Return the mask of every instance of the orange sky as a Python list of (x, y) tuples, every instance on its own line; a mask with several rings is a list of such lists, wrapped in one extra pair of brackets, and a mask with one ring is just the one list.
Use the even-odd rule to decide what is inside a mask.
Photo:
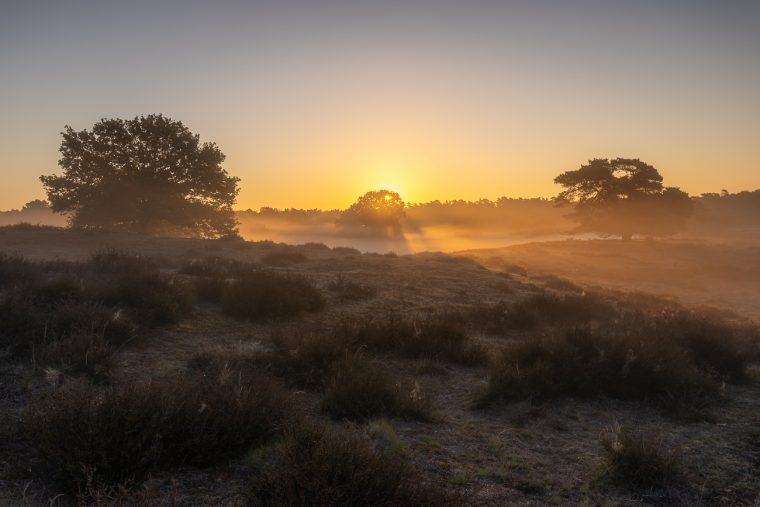
[(18, 2), (0, 20), (0, 182), (0, 209), (12, 208), (43, 195), (37, 176), (57, 171), (59, 133), (66, 123), (82, 130), (103, 117), (126, 117), (159, 112), (183, 122), (204, 140), (216, 141), (227, 156), (226, 170), (242, 179), (238, 208), (259, 207), (344, 208), (365, 191), (383, 187), (399, 191), (407, 201), (548, 196), (558, 193), (551, 179), (595, 157), (637, 157), (658, 167), (666, 182), (694, 194), (725, 189), (732, 191), (760, 188), (760, 65), (760, 32), (756, 25), (760, 4), (736, 1), (716, 2), (559, 2), (351, 2), (331, 1), (182, 3), (137, 2), (123, 5), (75, 0), (69, 3)]

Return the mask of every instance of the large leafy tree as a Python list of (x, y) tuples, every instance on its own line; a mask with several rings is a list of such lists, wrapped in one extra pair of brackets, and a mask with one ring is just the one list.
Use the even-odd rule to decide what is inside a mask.
[(201, 143), (198, 137), (180, 122), (159, 114), (137, 117), (133, 119), (102, 119), (89, 130), (76, 131), (68, 125), (62, 133), (63, 139), (60, 147), (62, 175), (40, 176), (53, 211), (69, 213), (72, 227), (107, 228), (149, 233), (168, 233), (208, 237), (216, 237), (236, 232), (236, 221), (232, 208), (238, 192), (238, 178), (229, 176), (221, 166), (225, 156), (214, 143)]
[(342, 212), (339, 221), (340, 225), (365, 228), (370, 232), (380, 232), (394, 234), (400, 233), (401, 227), (401, 221), (405, 215), (404, 210), (405, 204), (398, 193), (386, 190), (368, 191), (346, 210)]
[(594, 232), (606, 235), (619, 234), (625, 240), (631, 239), (634, 234), (656, 236), (673, 234), (679, 231), (693, 211), (693, 203), (686, 193), (675, 187), (664, 187), (662, 183), (663, 178), (656, 168), (638, 159), (617, 158), (612, 160), (604, 159), (594, 159), (577, 170), (564, 172), (555, 178), (554, 182), (566, 188), (555, 198), (560, 204), (573, 204), (574, 210), (569, 216), (579, 223), (578, 232)]

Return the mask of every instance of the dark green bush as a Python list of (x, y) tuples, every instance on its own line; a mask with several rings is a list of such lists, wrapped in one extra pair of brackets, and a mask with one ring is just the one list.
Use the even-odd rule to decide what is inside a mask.
[(667, 448), (661, 438), (652, 434), (647, 434), (628, 431), (617, 424), (601, 435), (600, 440), (604, 454), (605, 473), (611, 481), (621, 486), (632, 489), (646, 489), (663, 488), (677, 481), (680, 476), (679, 455), (672, 449)]
[(426, 480), (405, 455), (399, 452), (377, 450), (364, 438), (346, 430), (339, 430), (327, 427), (297, 428), (288, 432), (285, 440), (264, 459), (253, 477), (249, 490), (249, 501), (250, 505), (277, 506), (333, 505), (338, 506), (386, 506), (390, 507), (462, 505), (463, 501), (445, 489)]
[(180, 273), (188, 275), (217, 278), (225, 279), (240, 276), (256, 269), (256, 264), (242, 262), (232, 259), (215, 256), (208, 256), (201, 259), (196, 259), (187, 264), (183, 265), (180, 269)]
[(597, 320), (601, 321), (614, 319), (618, 314), (614, 306), (593, 294), (581, 295), (564, 295), (538, 294), (512, 303), (500, 302), (495, 304), (476, 307), (469, 312), (468, 321), (483, 331), (495, 334), (505, 333), (511, 330), (525, 330), (544, 325), (575, 325)]
[(153, 472), (182, 465), (204, 466), (246, 453), (250, 447), (262, 443), (279, 432), (290, 410), (289, 395), (268, 376), (247, 369), (244, 376), (234, 369), (227, 368), (221, 371), (210, 371), (204, 376), (185, 377), (148, 383), (132, 384), (100, 389), (81, 384), (65, 386), (52, 395), (33, 402), (24, 416), (24, 426), (29, 437), (51, 468), (69, 491), (74, 491), (84, 482), (83, 467), (94, 470), (96, 483), (117, 484), (126, 479), (140, 479)]
[(335, 419), (345, 419), (361, 421), (379, 417), (399, 417), (429, 420), (431, 416), (431, 408), (418, 389), (409, 387), (405, 389), (395, 381), (389, 374), (357, 354), (349, 354), (335, 364), (324, 393), (322, 401), (322, 408)]
[(327, 288), (337, 296), (341, 301), (355, 301), (368, 299), (374, 297), (376, 293), (376, 289), (370, 286), (352, 281), (342, 275), (339, 275), (328, 284)]
[(337, 363), (348, 354), (352, 354), (356, 351), (357, 347), (343, 335), (333, 335), (326, 333), (317, 333), (305, 338), (301, 336), (294, 338), (279, 334), (273, 336), (271, 350), (257, 355), (257, 361), (269, 371), (286, 380), (289, 384), (301, 387), (316, 389), (322, 389), (333, 372)]
[(332, 253), (345, 257), (356, 257), (361, 256), (361, 252), (355, 248), (349, 247), (337, 246), (332, 248)]
[(185, 284), (173, 279), (167, 279), (156, 273), (145, 273), (129, 277), (122, 276), (96, 281), (92, 290), (94, 299), (110, 307), (128, 307), (130, 316), (136, 321), (149, 326), (157, 326), (177, 323), (191, 311), (193, 304), (191, 290)]
[(509, 401), (532, 399), (544, 400), (567, 396), (584, 398), (605, 397), (629, 400), (649, 400), (662, 403), (666, 408), (673, 410), (697, 410), (718, 393), (718, 384), (710, 377), (703, 374), (691, 359), (689, 353), (675, 342), (639, 335), (603, 335), (578, 328), (557, 337), (517, 342), (506, 348), (492, 366), (488, 388), (478, 402), (482, 407), (498, 399)]
[(287, 266), (299, 263), (305, 262), (309, 259), (305, 255), (294, 251), (285, 250), (283, 251), (273, 251), (266, 254), (261, 258), (261, 263), (270, 266)]
[(0, 251), (0, 288), (4, 285), (22, 282), (28, 282), (37, 279), (41, 274), (38, 266), (17, 255), (10, 255)]
[(283, 320), (305, 312), (313, 312), (321, 310), (324, 306), (324, 301), (323, 297), (316, 287), (306, 278), (299, 275), (275, 273), (261, 270), (249, 273), (226, 283), (222, 290), (221, 302), (224, 312), (233, 317), (250, 320), (256, 322), (266, 322)]
[(472, 365), (483, 364), (488, 358), (485, 348), (467, 336), (461, 323), (453, 316), (437, 315), (417, 320), (405, 319), (396, 315), (390, 315), (383, 319), (374, 319), (367, 322), (346, 322), (337, 328), (335, 333), (349, 338), (353, 342), (373, 351), (393, 354), (401, 357), (435, 359), (459, 364)]

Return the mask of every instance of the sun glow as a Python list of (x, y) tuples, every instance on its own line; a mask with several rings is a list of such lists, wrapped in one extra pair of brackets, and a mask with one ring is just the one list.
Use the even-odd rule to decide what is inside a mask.
[(414, 173), (414, 165), (400, 159), (381, 159), (365, 165), (364, 180), (365, 188), (375, 190), (386, 190), (398, 193), (404, 198), (406, 198), (409, 185), (408, 177)]

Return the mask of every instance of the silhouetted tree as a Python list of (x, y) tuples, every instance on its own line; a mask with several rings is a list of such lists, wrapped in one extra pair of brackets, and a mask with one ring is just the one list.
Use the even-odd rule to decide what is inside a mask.
[(36, 199), (26, 203), (23, 207), (21, 211), (49, 211), (50, 207), (49, 203), (44, 200)]
[(346, 210), (342, 212), (338, 220), (339, 225), (367, 228), (376, 231), (382, 231), (386, 233), (398, 234), (401, 230), (401, 221), (404, 216), (404, 210), (405, 204), (398, 193), (386, 190), (368, 191)]
[(662, 177), (654, 167), (637, 159), (594, 159), (577, 170), (564, 172), (555, 178), (554, 182), (566, 188), (554, 199), (561, 204), (574, 204), (574, 210), (569, 217), (579, 222), (578, 232), (595, 232), (603, 234), (620, 234), (624, 240), (630, 240), (635, 233), (653, 236), (673, 234), (681, 229), (693, 210), (693, 203), (686, 193), (675, 187), (662, 187)]
[(40, 176), (54, 212), (69, 212), (71, 225), (77, 227), (113, 228), (141, 232), (168, 232), (207, 237), (215, 237), (235, 233), (236, 221), (231, 207), (238, 193), (238, 178), (229, 176), (221, 166), (225, 156), (214, 143), (200, 143), (199, 136), (190, 132), (182, 123), (159, 114), (137, 117), (131, 120), (102, 119), (89, 130), (76, 131), (67, 125), (62, 133), (60, 165), (63, 175)]

